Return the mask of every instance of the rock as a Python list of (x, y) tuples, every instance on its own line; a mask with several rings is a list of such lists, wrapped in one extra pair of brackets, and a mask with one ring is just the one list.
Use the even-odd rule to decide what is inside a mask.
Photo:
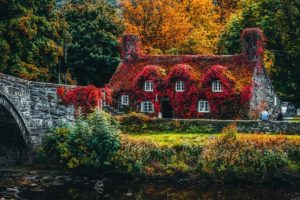
[(95, 183), (94, 188), (98, 193), (103, 193), (103, 189), (104, 185), (102, 180), (99, 180)]
[(5, 190), (9, 193), (19, 193), (19, 192), (18, 188), (14, 187), (16, 188), (8, 188)]
[(38, 185), (34, 183), (29, 186), (33, 187), (37, 187)]
[(60, 186), (64, 185), (62, 182), (58, 181), (53, 181), (52, 185), (55, 186)]
[(131, 197), (134, 195), (130, 192), (124, 194), (126, 195), (124, 196)]
[(44, 192), (45, 190), (41, 188), (32, 188), (34, 189), (30, 189), (30, 191), (37, 192)]

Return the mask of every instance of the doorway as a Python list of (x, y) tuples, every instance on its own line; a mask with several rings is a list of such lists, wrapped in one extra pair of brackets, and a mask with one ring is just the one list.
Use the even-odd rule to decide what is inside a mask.
[(162, 118), (173, 118), (173, 110), (171, 105), (169, 99), (164, 99), (161, 101), (162, 111)]

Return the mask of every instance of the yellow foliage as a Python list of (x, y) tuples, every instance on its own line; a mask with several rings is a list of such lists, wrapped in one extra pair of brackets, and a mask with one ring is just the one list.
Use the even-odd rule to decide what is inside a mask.
[[(21, 64), (24, 69), (23, 71), (19, 71), (18, 73), (18, 77), (28, 80), (30, 80), (34, 81), (39, 80), (45, 77), (46, 76), (44, 75), (49, 73), (49, 69), (47, 68), (41, 68), (36, 66), (36, 65), (29, 63), (21, 62)], [(50, 81), (46, 79), (45, 81)]]
[(136, 34), (140, 36), (143, 44), (147, 49), (152, 48), (161, 50), (164, 52), (170, 49), (174, 48), (178, 49), (180, 53), (193, 54), (213, 54), (216, 50), (216, 44), (222, 31), (222, 27), (218, 20), (219, 16), (217, 12), (215, 12), (216, 7), (211, 0), (184, 0), (180, 1), (170, 0), (154, 0), (150, 1), (146, 0), (122, 0), (121, 4), (123, 8), (123, 13), (126, 30), (126, 34)]

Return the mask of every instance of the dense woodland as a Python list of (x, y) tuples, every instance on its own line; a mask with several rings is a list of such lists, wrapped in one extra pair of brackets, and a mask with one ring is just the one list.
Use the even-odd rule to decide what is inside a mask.
[(240, 34), (243, 29), (249, 27), (258, 27), (263, 30), (267, 38), (265, 56), (266, 66), (277, 92), (284, 101), (300, 102), (300, 0), (105, 0), (72, 0), (66, 1), (44, 0), (0, 0), (0, 72), (30, 80), (39, 81), (62, 82), (82, 85), (91, 84), (102, 86), (106, 84), (120, 62), (118, 40), (122, 34), (135, 34), (139, 35), (143, 44), (143, 53), (154, 54), (232, 54), (241, 52)]

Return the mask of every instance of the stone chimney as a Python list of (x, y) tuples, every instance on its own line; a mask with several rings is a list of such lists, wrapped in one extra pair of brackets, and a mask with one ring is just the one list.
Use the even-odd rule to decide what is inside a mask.
[(262, 30), (257, 28), (246, 28), (248, 29), (244, 29), (241, 35), (241, 39), (243, 46), (243, 52), (246, 56), (248, 60), (252, 61), (256, 61), (262, 57), (264, 51), (264, 47), (266, 39)]
[(138, 58), (141, 52), (140, 44), (139, 39), (137, 35), (125, 35), (122, 37), (121, 46), (121, 59), (126, 62), (127, 61), (129, 61), (134, 60)]

